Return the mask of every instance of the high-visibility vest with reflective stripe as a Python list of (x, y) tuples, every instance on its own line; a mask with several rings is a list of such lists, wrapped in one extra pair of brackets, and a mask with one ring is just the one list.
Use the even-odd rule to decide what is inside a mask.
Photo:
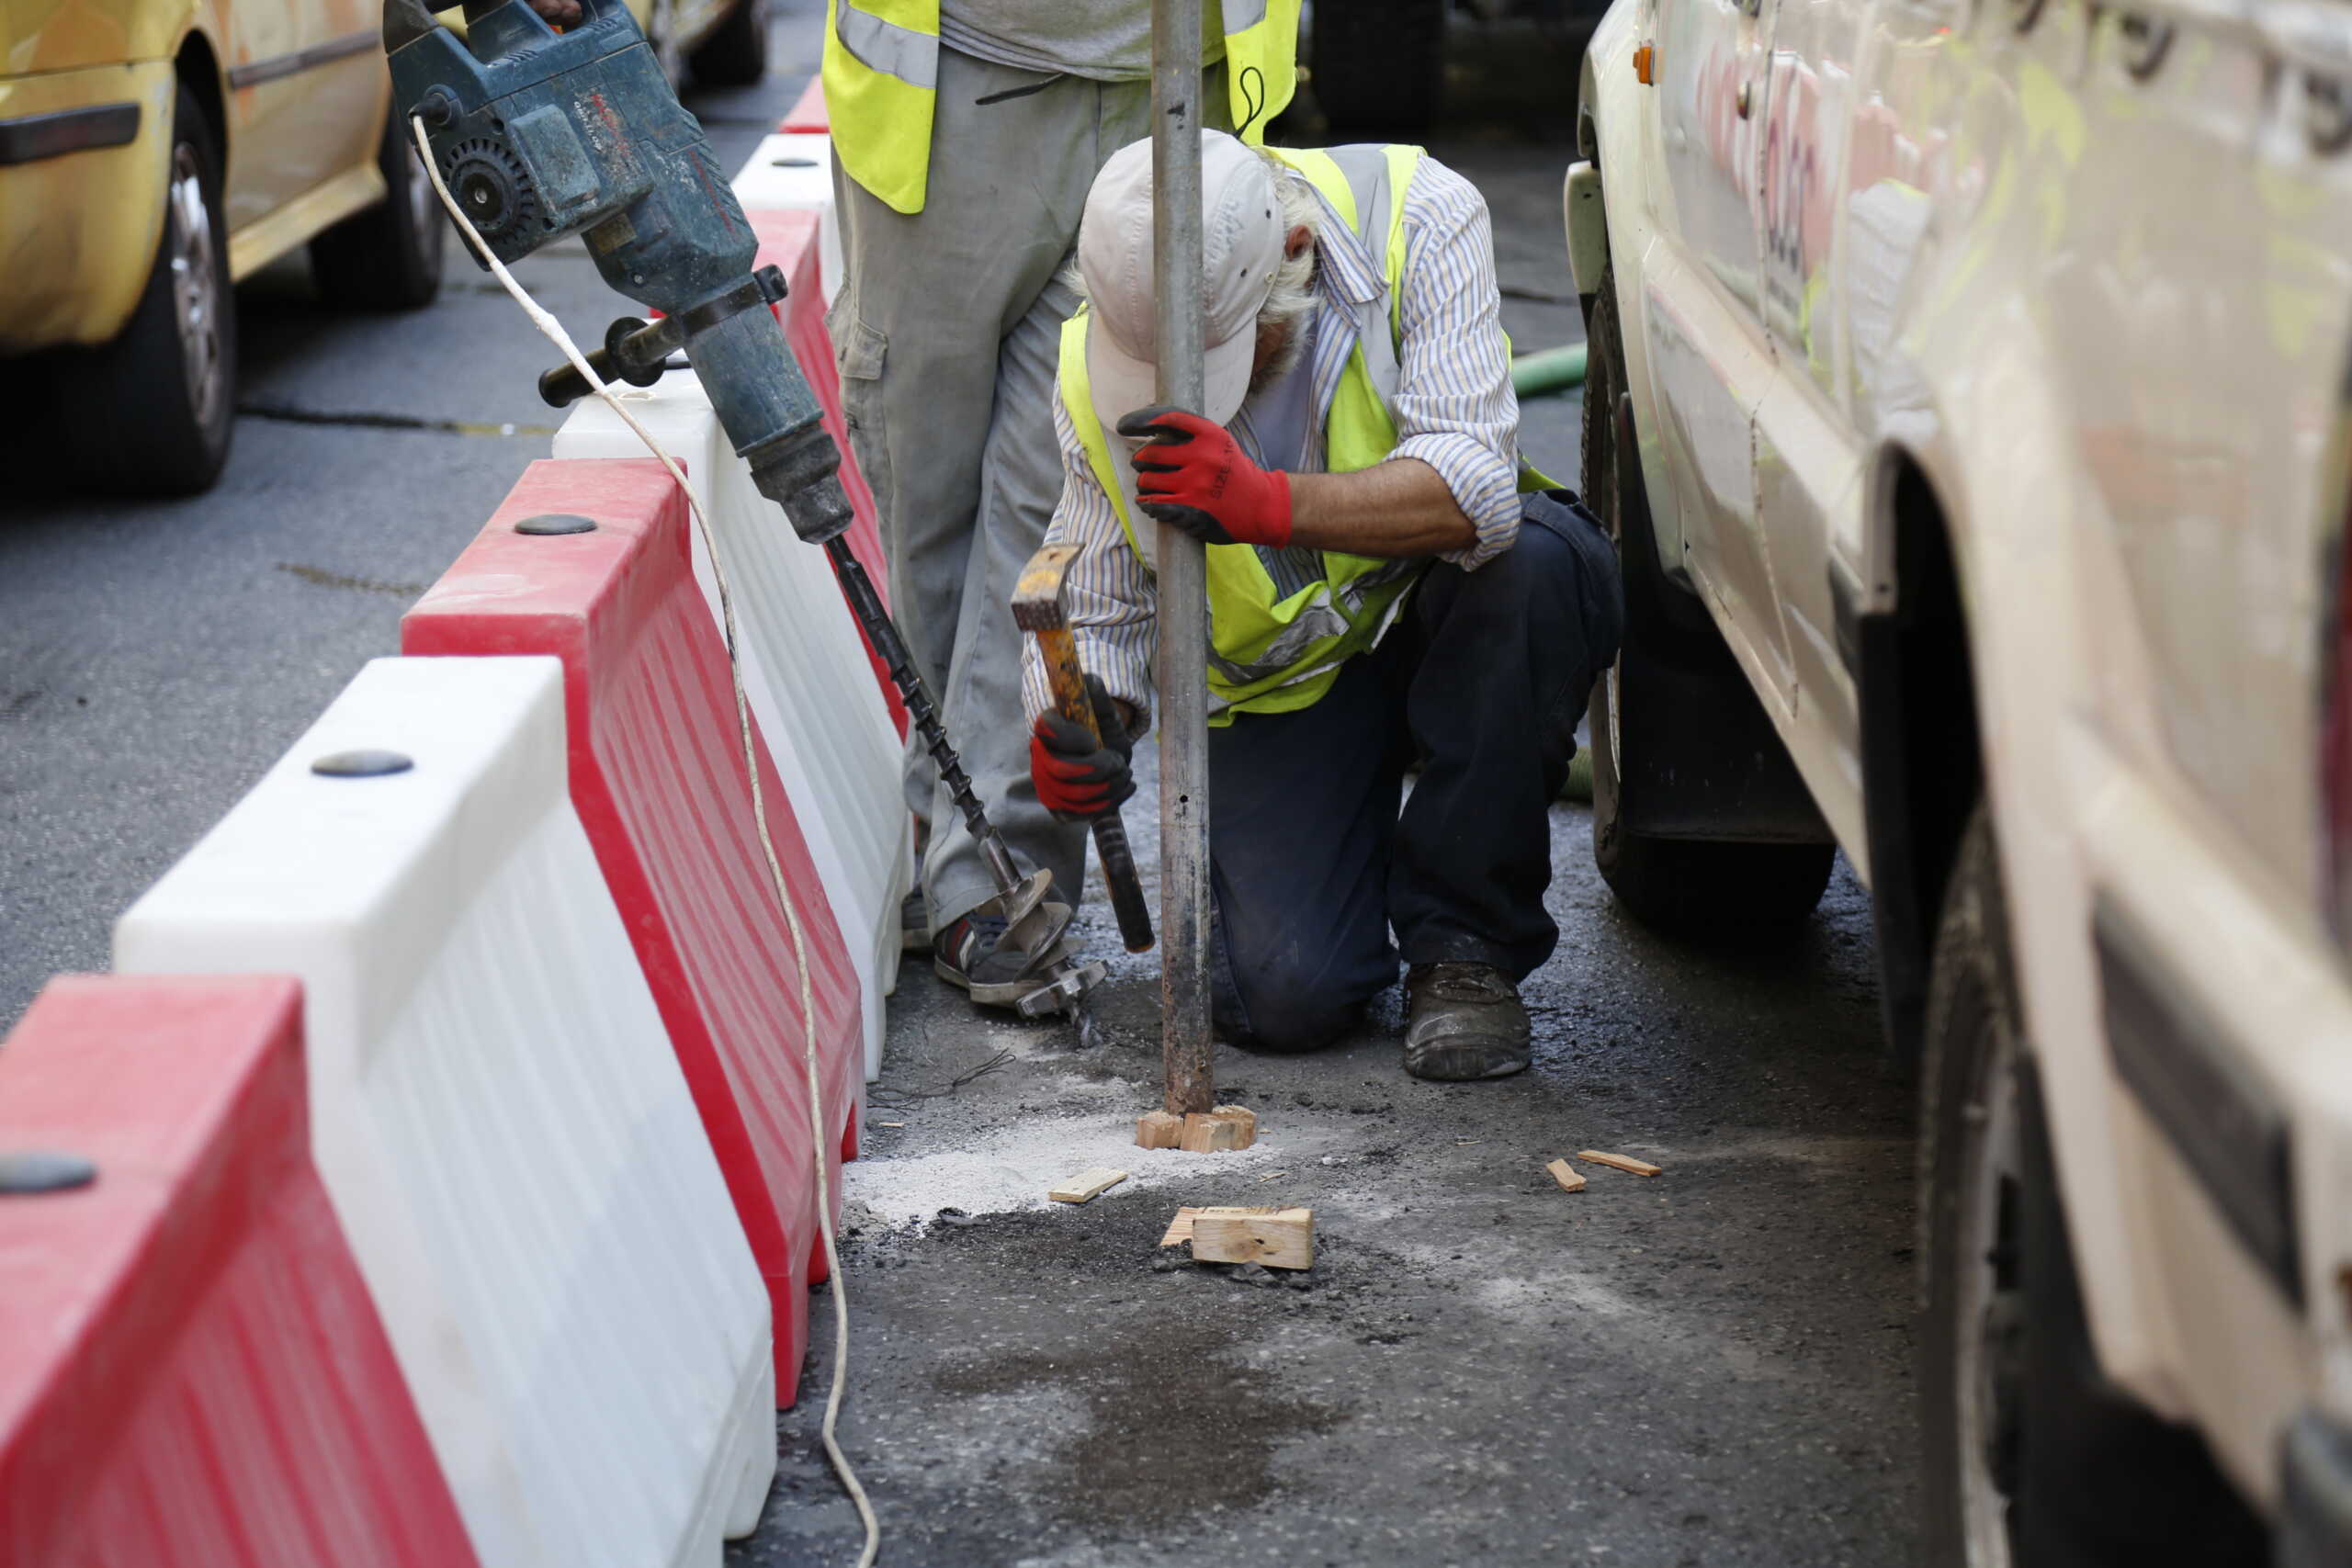
[[(1328, 691), (1345, 659), (1371, 646), (1394, 617), (1426, 561), (1322, 552), (1323, 578), (1281, 597), (1255, 547), (1238, 544), (1207, 547), (1207, 584), (1212, 620), (1209, 679), (1211, 724), (1228, 724), (1233, 713), (1290, 711), (1310, 705)], [(1325, 420), (1327, 472), (1359, 471), (1388, 459), (1397, 442), (1388, 404), (1396, 389), (1398, 299), (1405, 254), (1402, 215), (1405, 192), (1423, 153), (1417, 146), (1353, 146), (1325, 152), (1269, 150), (1306, 177), (1352, 229), (1371, 254), (1385, 258), (1385, 291), (1363, 308), (1356, 339)], [(1096, 479), (1116, 510), (1131, 547), (1149, 565), (1153, 558), (1137, 537), (1112, 451), (1093, 409), (1084, 352), (1090, 316), (1083, 309), (1064, 326), (1059, 360), (1060, 394)]]
[[(830, 0), (821, 78), (836, 158), (842, 169), (874, 196), (902, 214), (921, 211), (925, 201), (940, 42), (940, 0)], [(1250, 143), (1261, 143), (1265, 126), (1290, 102), (1296, 81), (1295, 57), (1301, 0), (1226, 0), (1222, 7), (1230, 118)]]

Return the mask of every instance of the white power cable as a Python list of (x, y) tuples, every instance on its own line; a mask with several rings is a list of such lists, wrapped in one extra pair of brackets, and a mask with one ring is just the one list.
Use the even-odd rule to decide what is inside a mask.
[(421, 117), (412, 116), (411, 123), (420, 160), (438, 197), (458, 228), (503, 288), (594, 391), (664, 466), (687, 499), (712, 569), (758, 836), (793, 942), (804, 1029), (804, 1061), (808, 1087), (819, 1224), (825, 1251), (837, 1326), (831, 1384), (821, 1427), (823, 1450), (861, 1517), (865, 1538), (856, 1568), (870, 1568), (877, 1557), (880, 1535), (878, 1520), (867, 1495), (835, 1437), (847, 1373), (850, 1314), (831, 1206), (821, 1075), (816, 1049), (816, 1018), (803, 928), (769, 830), (754, 734), (740, 666), (737, 627), (729, 585), (716, 536), (702, 505), (681, 468), (594, 370), (559, 321), (537, 302), (488, 247), (445, 185)]

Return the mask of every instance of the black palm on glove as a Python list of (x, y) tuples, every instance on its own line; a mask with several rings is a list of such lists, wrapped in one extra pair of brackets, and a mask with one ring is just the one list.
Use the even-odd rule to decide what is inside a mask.
[(1060, 820), (1084, 820), (1114, 809), (1136, 793), (1130, 764), (1133, 742), (1116, 704), (1097, 676), (1088, 674), (1086, 683), (1100, 740), (1080, 724), (1050, 711), (1040, 715), (1034, 725), (1031, 747), (1033, 780), (1040, 801)]

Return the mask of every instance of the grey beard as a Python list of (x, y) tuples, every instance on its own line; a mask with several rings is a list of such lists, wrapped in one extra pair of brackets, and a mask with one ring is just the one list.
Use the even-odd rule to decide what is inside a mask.
[(1308, 334), (1301, 331), (1298, 322), (1295, 321), (1285, 326), (1280, 345), (1263, 366), (1254, 368), (1247, 388), (1248, 394), (1254, 395), (1296, 368), (1303, 357)]

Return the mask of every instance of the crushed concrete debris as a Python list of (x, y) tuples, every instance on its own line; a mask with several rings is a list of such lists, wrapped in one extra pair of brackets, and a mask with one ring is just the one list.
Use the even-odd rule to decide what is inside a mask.
[[(909, 1140), (917, 1149), (903, 1155), (871, 1150), (843, 1169), (845, 1194), (884, 1228), (927, 1228), (949, 1207), (969, 1217), (1050, 1207), (1046, 1190), (1074, 1169), (1093, 1166), (1124, 1168), (1135, 1151), (1132, 1111), (1062, 1117), (1032, 1114), (1012, 1121), (941, 1130), (951, 1146), (930, 1146), (921, 1131)], [(1187, 1184), (1208, 1173), (1242, 1173), (1278, 1157), (1277, 1146), (1263, 1141), (1250, 1149), (1203, 1155), (1163, 1149), (1132, 1169), (1132, 1177), (1104, 1201), (1116, 1201), (1140, 1190)]]

